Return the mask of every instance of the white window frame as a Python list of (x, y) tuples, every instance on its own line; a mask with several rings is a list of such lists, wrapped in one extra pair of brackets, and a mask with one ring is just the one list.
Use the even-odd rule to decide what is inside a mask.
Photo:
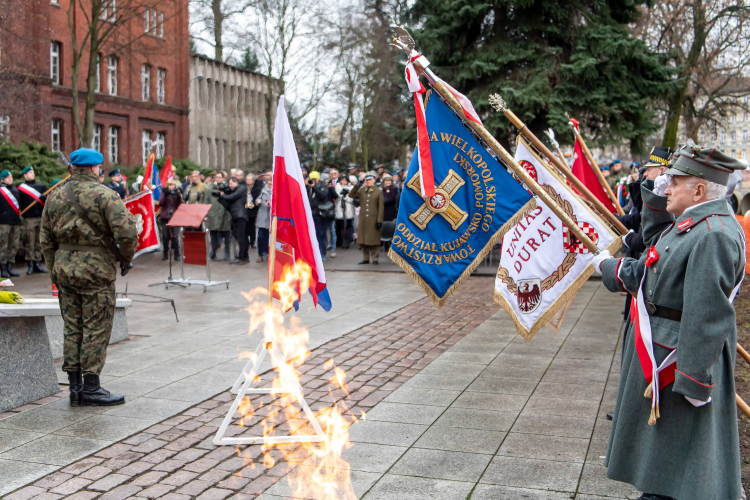
[(736, 131), (732, 130), (730, 137), (731, 137), (731, 142), (736, 142)]
[(117, 95), (117, 75), (118, 59), (114, 56), (109, 56), (108, 59), (108, 87), (109, 95)]
[(748, 141), (748, 129), (744, 129), (743, 132), (743, 141)]
[(145, 7), (144, 10), (144, 31), (145, 33), (149, 33), (150, 29), (150, 11), (149, 7)]
[(114, 164), (118, 162), (119, 144), (119, 128), (115, 126), (109, 126), (108, 137), (108, 158), (110, 163)]
[(108, 18), (108, 22), (114, 23), (116, 20), (116, 0), (107, 0), (108, 5), (109, 3), (110, 9), (110, 14)]
[(60, 119), (53, 118), (51, 122), (51, 150), (56, 152), (60, 151), (61, 145), (61, 134), (62, 128)]
[(724, 143), (726, 142), (726, 130), (722, 130), (721, 133), (721, 142)]
[(9, 115), (0, 116), (0, 137), (8, 138), (10, 133), (10, 119)]
[(52, 80), (54, 85), (60, 85), (60, 58), (61, 46), (60, 42), (52, 41), (50, 45), (50, 77)]
[(102, 125), (98, 124), (95, 124), (94, 129), (94, 133), (92, 139), (92, 149), (93, 149), (101, 153), (101, 143)]
[(163, 39), (164, 37), (164, 16), (162, 12), (158, 12), (158, 22), (159, 34), (158, 36)]
[(156, 37), (157, 36), (158, 28), (158, 17), (156, 8), (152, 8), (151, 13), (151, 32), (152, 36)]
[(148, 64), (143, 64), (142, 69), (141, 75), (142, 91), (142, 100), (146, 101), (150, 100), (150, 82), (151, 66)]
[(142, 135), (142, 146), (143, 162), (143, 166), (145, 166), (147, 162), (149, 154), (150, 154), (152, 145), (151, 138), (152, 131), (148, 130), (143, 130)]
[(163, 68), (157, 68), (157, 103), (161, 104), (165, 104), (165, 90), (166, 70)]
[(155, 143), (156, 147), (155, 154), (156, 158), (161, 158), (165, 156), (165, 134), (159, 131), (156, 135)]
[(101, 88), (100, 67), (100, 59), (98, 58), (96, 65), (96, 77), (95, 90), (96, 94), (101, 92)]

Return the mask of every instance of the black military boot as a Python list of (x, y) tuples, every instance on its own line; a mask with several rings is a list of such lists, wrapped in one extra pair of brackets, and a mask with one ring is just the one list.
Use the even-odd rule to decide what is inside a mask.
[(29, 275), (33, 274), (34, 272), (34, 268), (33, 261), (29, 260), (31, 261), (28, 261), (28, 268), (26, 274)]
[(48, 273), (48, 270), (39, 262), (41, 261), (33, 261), (33, 268), (34, 272), (46, 274)]
[(12, 268), (13, 263), (12, 262), (8, 262), (6, 265), (7, 272), (10, 278), (11, 277), (18, 277), (21, 275), (20, 274), (13, 271)]
[(674, 498), (666, 496), (655, 494), (644, 493), (636, 500), (675, 500)]
[(4, 264), (0, 263), (0, 277), (5, 278), (10, 278), (10, 274), (8, 272), (6, 264)]
[(99, 375), (89, 374), (83, 375), (83, 387), (80, 393), (80, 406), (111, 406), (125, 404), (125, 397), (121, 395), (111, 393), (100, 386)]
[(71, 370), (68, 374), (70, 397), (70, 406), (80, 406), (80, 394), (83, 387), (82, 373), (80, 371), (72, 372)]

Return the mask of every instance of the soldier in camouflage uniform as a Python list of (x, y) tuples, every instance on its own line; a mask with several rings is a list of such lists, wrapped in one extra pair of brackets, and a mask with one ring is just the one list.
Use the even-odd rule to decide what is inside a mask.
[[(63, 371), (67, 372), (70, 382), (70, 400), (72, 406), (106, 406), (124, 403), (124, 397), (107, 391), (100, 386), (99, 377), (105, 362), (107, 348), (111, 334), (116, 299), (115, 286), (117, 260), (103, 239), (78, 215), (68, 196), (67, 190), (65, 186), (55, 190), (49, 195), (42, 214), (41, 246), (52, 282), (57, 285), (64, 324)], [(132, 260), (137, 246), (136, 220), (116, 193), (98, 182), (97, 173), (104, 158), (96, 150), (80, 149), (71, 154), (72, 176), (70, 183), (74, 195), (85, 214), (103, 233), (118, 242), (121, 255), (127, 261)]]
[(20, 209), (18, 200), (19, 196), (19, 192), (13, 184), (13, 179), (10, 171), (6, 169), (0, 172), (0, 275), (4, 278), (17, 277), (20, 275), (12, 270), (15, 260), (20, 241), (21, 228)]

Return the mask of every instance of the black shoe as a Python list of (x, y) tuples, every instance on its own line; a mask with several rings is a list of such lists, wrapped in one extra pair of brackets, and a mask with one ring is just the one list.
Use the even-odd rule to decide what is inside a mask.
[(7, 264), (6, 262), (6, 269), (9, 276), (10, 277), (18, 277), (21, 275), (20, 274), (13, 271), (12, 268), (13, 263), (12, 262), (8, 262)]
[(613, 419), (613, 413), (611, 412), (609, 413), (607, 413), (606, 416), (607, 420), (608, 420), (612, 421)]
[(29, 275), (33, 274), (34, 272), (34, 268), (33, 261), (28, 261), (28, 268), (26, 274)]
[(231, 260), (230, 254), (227, 251), (224, 255), (224, 260), (228, 262)]
[(373, 261), (374, 266), (375, 265), (377, 265), (380, 263), (377, 261)]
[(41, 261), (33, 261), (33, 268), (34, 272), (45, 274), (47, 274), (48, 270), (39, 262)]
[(10, 274), (8, 272), (6, 264), (0, 264), (0, 277), (5, 278), (10, 278)]
[(364, 260), (357, 263), (361, 265), (364, 264), (369, 264), (370, 261), (368, 260)]
[(674, 498), (666, 496), (655, 494), (644, 493), (636, 500), (675, 500)]
[(83, 386), (80, 392), (80, 406), (111, 406), (125, 404), (125, 397), (121, 395), (111, 393), (100, 386), (99, 375), (88, 374), (83, 376)]
[(80, 394), (83, 387), (82, 375), (80, 371), (74, 372), (68, 372), (69, 388), (70, 393), (69, 397), (70, 401), (70, 406), (80, 406)]
[(216, 259), (216, 255), (214, 251), (212, 251), (209, 255), (209, 259), (213, 261), (217, 260)]
[(162, 258), (163, 262), (164, 261), (168, 260), (169, 256), (166, 254), (164, 254)]
[(173, 259), (175, 262), (179, 262), (180, 260), (180, 256), (179, 254), (175, 254), (173, 258)]

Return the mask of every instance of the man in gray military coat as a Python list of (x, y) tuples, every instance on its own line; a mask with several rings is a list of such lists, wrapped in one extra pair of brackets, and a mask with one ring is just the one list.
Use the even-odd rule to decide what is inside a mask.
[(608, 478), (629, 483), (644, 492), (641, 500), (739, 500), (742, 495), (734, 375), (737, 335), (735, 313), (732, 302), (744, 275), (744, 233), (724, 198), (729, 174), (745, 168), (743, 164), (713, 148), (701, 148), (690, 141), (676, 153), (668, 170), (656, 180), (653, 192), (643, 186), (643, 236), (648, 248), (640, 259), (613, 259), (606, 250), (594, 258), (594, 266), (602, 272), (604, 285), (612, 292), (628, 291), (636, 297), (631, 313), (635, 320), (628, 334), (606, 460)]

